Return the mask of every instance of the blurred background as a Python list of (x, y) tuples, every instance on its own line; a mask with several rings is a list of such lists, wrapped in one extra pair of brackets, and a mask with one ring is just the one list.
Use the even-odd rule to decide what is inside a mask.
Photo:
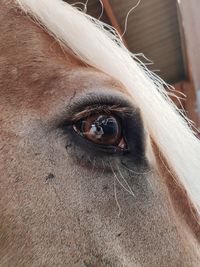
[[(124, 43), (131, 52), (138, 54), (143, 54), (155, 64), (148, 64), (148, 67), (167, 82), (173, 85), (177, 91), (185, 94), (188, 98), (182, 99), (180, 103), (176, 98), (172, 98), (178, 107), (183, 109), (188, 117), (195, 122), (196, 126), (200, 126), (200, 42), (200, 18), (199, 14), (200, 8), (200, 0), (108, 0), (83, 0), (79, 2), (72, 0), (65, 0), (69, 3), (86, 12), (95, 18), (99, 18), (103, 21), (115, 27), (119, 33), (123, 38)], [(131, 11), (128, 17), (126, 28), (126, 19), (129, 11)], [(139, 58), (147, 63), (145, 59)]]

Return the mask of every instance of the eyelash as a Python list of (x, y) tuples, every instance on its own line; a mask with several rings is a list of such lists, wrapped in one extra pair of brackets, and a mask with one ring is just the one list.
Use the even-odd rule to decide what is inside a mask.
[(112, 113), (119, 116), (120, 114), (122, 118), (122, 114), (126, 115), (130, 114), (129, 115), (133, 112), (130, 108), (117, 105), (111, 105), (113, 106), (105, 105), (94, 105), (92, 106), (88, 106), (84, 108), (84, 110), (77, 112), (74, 116), (73, 115), (72, 122), (79, 120), (94, 114), (98, 114), (102, 112), (109, 114), (113, 114)]

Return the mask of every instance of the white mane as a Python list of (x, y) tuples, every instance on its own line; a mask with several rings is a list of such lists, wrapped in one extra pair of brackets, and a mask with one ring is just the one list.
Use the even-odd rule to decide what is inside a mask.
[(180, 181), (200, 215), (200, 142), (190, 129), (190, 126), (186, 119), (181, 117), (177, 109), (168, 97), (162, 84), (157, 77), (153, 75), (142, 67), (138, 62), (137, 58), (127, 50), (119, 38), (110, 31), (105, 29), (105, 24), (92, 18), (60, 0), (16, 0), (23, 10), (36, 18), (47, 30), (52, 35), (63, 44), (69, 46), (80, 59), (106, 73), (120, 81), (131, 95), (134, 102), (140, 109), (144, 120), (150, 134), (155, 141), (168, 164)]

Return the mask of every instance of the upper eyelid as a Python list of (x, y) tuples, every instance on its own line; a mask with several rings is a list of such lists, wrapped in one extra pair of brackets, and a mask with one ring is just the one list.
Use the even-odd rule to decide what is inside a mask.
[(133, 113), (134, 112), (138, 112), (139, 114), (138, 108), (134, 107), (132, 103), (131, 104), (127, 98), (127, 96), (119, 92), (113, 92), (113, 90), (106, 90), (103, 90), (97, 92), (95, 91), (84, 93), (77, 97), (75, 96), (65, 108), (66, 119), (72, 120), (76, 117), (75, 115), (79, 113), (84, 112), (87, 108), (88, 107), (92, 109), (95, 106), (97, 106), (102, 107), (100, 106), (115, 107), (120, 108), (129, 109), (129, 112)]
[(99, 105), (97, 106), (89, 106), (85, 108), (81, 111), (75, 114), (72, 120), (76, 121), (94, 114), (95, 113), (105, 113), (109, 114), (118, 113), (124, 113), (129, 114), (133, 112), (133, 111), (130, 107), (115, 105), (110, 105), (112, 106), (106, 105)]

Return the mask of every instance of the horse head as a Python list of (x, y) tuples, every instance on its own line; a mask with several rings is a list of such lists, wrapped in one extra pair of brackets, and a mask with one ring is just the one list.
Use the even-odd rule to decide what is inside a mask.
[(1, 0), (0, 21), (0, 158), (0, 266), (120, 266), (199, 266), (199, 206), (200, 187), (199, 176), (200, 145), (187, 123), (170, 101), (160, 80), (139, 63), (136, 57), (127, 50), (119, 38), (97, 21), (60, 0)]

